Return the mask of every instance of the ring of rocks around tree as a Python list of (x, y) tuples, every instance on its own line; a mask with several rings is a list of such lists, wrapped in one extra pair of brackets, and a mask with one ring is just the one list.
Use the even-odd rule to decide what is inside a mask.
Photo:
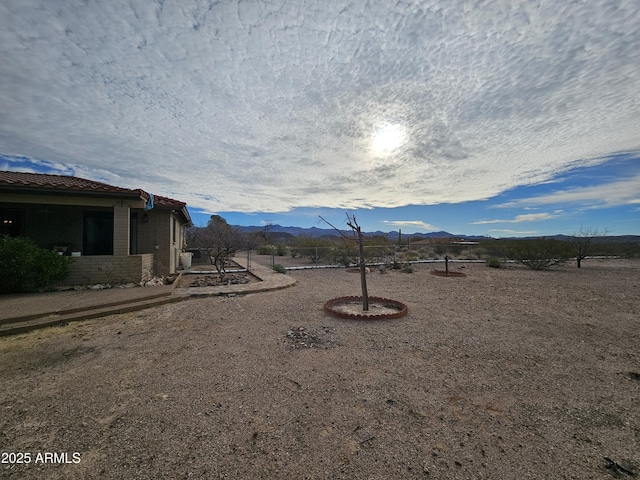
[(403, 303), (396, 300), (370, 296), (369, 299), (369, 311), (362, 311), (362, 296), (345, 296), (335, 298), (328, 301), (323, 306), (324, 310), (333, 315), (341, 318), (350, 319), (376, 320), (381, 319), (396, 319), (405, 316), (408, 312), (408, 307)]

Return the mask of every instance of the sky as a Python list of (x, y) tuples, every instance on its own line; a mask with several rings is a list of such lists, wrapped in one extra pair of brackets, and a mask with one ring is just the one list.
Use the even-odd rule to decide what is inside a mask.
[(592, 228), (614, 235), (640, 234), (640, 11), (636, 0), (547, 1), (383, 0), (121, 0), (97, 1), (3, 0), (0, 4), (0, 169), (74, 175), (128, 188), (137, 188), (186, 202), (196, 225), (204, 225), (211, 214), (222, 215), (230, 224), (326, 227), (319, 215), (343, 228), (347, 212), (354, 214), (365, 231), (446, 232), (494, 237), (569, 234)]

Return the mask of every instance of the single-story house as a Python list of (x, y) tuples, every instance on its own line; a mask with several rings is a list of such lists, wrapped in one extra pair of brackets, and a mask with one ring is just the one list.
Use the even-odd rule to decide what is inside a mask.
[(72, 257), (69, 275), (64, 283), (69, 285), (82, 284), (128, 282), (143, 282), (155, 276), (175, 273), (180, 261), (180, 254), (185, 248), (185, 229), (193, 224), (185, 203), (137, 189), (132, 190), (72, 176), (0, 171), (0, 235), (26, 236), (40, 246)]

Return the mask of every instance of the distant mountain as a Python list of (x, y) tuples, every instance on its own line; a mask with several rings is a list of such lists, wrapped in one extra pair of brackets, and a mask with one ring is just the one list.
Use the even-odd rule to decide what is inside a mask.
[[(332, 228), (322, 228), (314, 227), (306, 228), (291, 226), (283, 226), (275, 224), (268, 227), (268, 235), (271, 242), (285, 242), (289, 239), (302, 235), (317, 238), (322, 238), (335, 240), (339, 238), (339, 234)], [(490, 240), (490, 237), (473, 235), (458, 234), (454, 234), (444, 231), (437, 231), (437, 232), (402, 234), (403, 244), (410, 238), (414, 241), (416, 240), (432, 238), (454, 238), (466, 241), (473, 241)], [(622, 235), (618, 236), (606, 235), (598, 239), (603, 243), (640, 243), (640, 236), (634, 235)], [(397, 242), (399, 231), (384, 232), (380, 231), (374, 232), (363, 232), (365, 237), (382, 236), (387, 238), (393, 242)], [(260, 231), (261, 232), (266, 231), (264, 226), (231, 226), (242, 232)], [(563, 235), (554, 235), (546, 237), (562, 240), (569, 240), (574, 237)], [(341, 229), (340, 231), (347, 236), (353, 235), (350, 229)], [(501, 238), (501, 240), (508, 240), (525, 239), (522, 237), (512, 237), (508, 238)], [(540, 238), (538, 237), (525, 237), (528, 238)]]
[(336, 231), (332, 229), (323, 229), (315, 227), (308, 228), (296, 227), (292, 226), (270, 225), (268, 227), (262, 226), (238, 226), (232, 225), (232, 227), (242, 232), (252, 232), (254, 231), (267, 232), (269, 236), (276, 234), (287, 234), (291, 236), (295, 236), (304, 235), (312, 237), (320, 237), (326, 235), (337, 235)]
[[(267, 230), (270, 239), (278, 239), (302, 235), (317, 238), (328, 238), (330, 239), (339, 237), (339, 234), (333, 228), (322, 228), (314, 227), (306, 228), (290, 226), (283, 226), (275, 224), (269, 226)], [(402, 234), (403, 240), (410, 238), (414, 239), (435, 238), (457, 238), (465, 240), (476, 240), (487, 239), (487, 237), (481, 236), (471, 236), (459, 234), (454, 234), (444, 231), (437, 231), (439, 232)], [(393, 231), (387, 232), (379, 231), (373, 232), (362, 232), (365, 237), (381, 236), (385, 237), (394, 242), (398, 240), (399, 231)], [(265, 231), (265, 226), (231, 226), (242, 232)], [(347, 236), (353, 235), (350, 229), (341, 229), (340, 231)]]
[[(636, 243), (640, 244), (640, 236), (636, 235), (621, 235), (617, 236), (609, 235), (600, 235), (597, 240), (600, 243)], [(559, 234), (555, 235), (549, 236), (542, 236), (545, 238), (550, 238), (561, 241), (569, 241), (575, 238), (574, 236)], [(501, 240), (530, 240), (534, 239), (541, 238), (540, 236), (531, 236), (527, 237), (515, 237), (501, 238)]]

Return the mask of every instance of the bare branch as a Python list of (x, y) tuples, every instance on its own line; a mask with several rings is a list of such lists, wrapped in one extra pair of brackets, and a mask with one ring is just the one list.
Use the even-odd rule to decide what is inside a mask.
[(336, 227), (325, 219), (320, 215), (319, 218), (330, 226), (339, 233), (342, 238), (346, 240), (355, 240), (355, 238), (351, 238), (346, 235), (342, 232)]

